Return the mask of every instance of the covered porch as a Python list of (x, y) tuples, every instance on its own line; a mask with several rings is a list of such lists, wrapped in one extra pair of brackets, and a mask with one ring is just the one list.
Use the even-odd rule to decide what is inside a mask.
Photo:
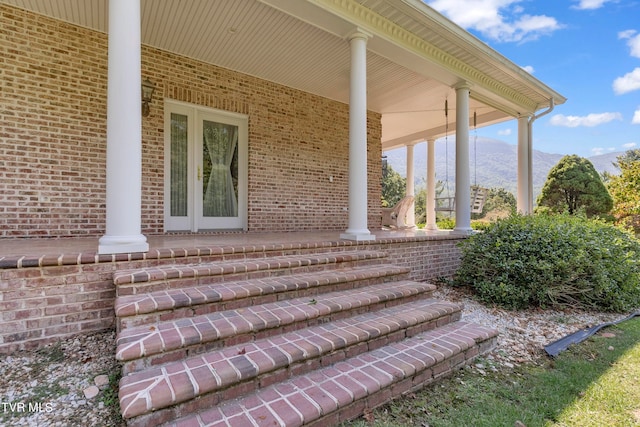
[[(245, 165), (238, 168), (235, 230), (275, 232), (321, 229), (338, 231), (341, 240), (365, 241), (375, 239), (380, 220), (379, 189), (381, 150), (442, 137), (450, 124), (456, 135), (456, 198), (469, 199), (469, 120), (473, 114), (479, 127), (512, 119), (519, 121), (518, 209), (529, 213), (532, 204), (530, 187), (531, 125), (539, 113), (565, 101), (562, 96), (418, 0), (375, 2), (360, 0), (289, 1), (285, 0), (161, 2), (139, 0), (53, 1), (45, 4), (18, 0), (0, 0), (4, 4), (79, 27), (59, 26), (74, 34), (80, 31), (96, 45), (89, 53), (98, 55), (69, 70), (59, 70), (62, 77), (78, 69), (93, 79), (74, 78), (73, 86), (88, 86), (53, 105), (73, 102), (99, 110), (91, 116), (75, 115), (71, 121), (91, 130), (91, 137), (80, 137), (79, 148), (99, 153), (94, 165), (57, 159), (38, 160), (45, 164), (62, 164), (62, 177), (73, 176), (69, 191), (59, 185), (16, 189), (31, 196), (9, 207), (7, 236), (64, 236), (86, 231), (74, 229), (80, 223), (92, 236), (100, 254), (145, 252), (153, 248), (154, 233), (181, 230), (199, 231), (210, 227), (198, 223), (202, 218), (201, 171), (206, 168), (197, 155), (188, 160), (186, 226), (170, 227), (173, 186), (170, 153), (162, 148), (170, 143), (169, 115), (185, 106), (229, 112), (243, 123)], [(456, 232), (464, 234), (470, 231), (469, 205), (456, 203)], [(146, 104), (144, 118), (140, 114), (142, 80), (155, 82), (157, 95)], [(57, 58), (74, 53), (75, 46), (62, 45), (43, 56)], [(63, 145), (69, 140), (62, 129), (45, 136)], [(29, 91), (34, 84), (28, 74), (20, 91)], [(65, 198), (74, 198), (78, 208), (65, 206)], [(107, 59), (103, 68), (90, 69), (91, 64)], [(104, 55), (103, 36), (107, 33), (108, 55)], [(33, 100), (43, 85), (35, 83)], [(21, 223), (28, 216), (32, 230)], [(56, 73), (48, 87), (56, 88)], [(106, 136), (106, 151), (101, 144), (103, 132)], [(86, 179), (83, 168), (96, 176)], [(48, 67), (62, 67), (57, 59)], [(442, 114), (447, 103), (449, 115)]]

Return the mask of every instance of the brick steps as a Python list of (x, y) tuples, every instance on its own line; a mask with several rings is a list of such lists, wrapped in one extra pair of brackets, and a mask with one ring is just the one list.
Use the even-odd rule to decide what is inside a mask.
[[(297, 376), (232, 400), (225, 401), (196, 413), (189, 407), (184, 407), (183, 417), (167, 422), (165, 426), (185, 427), (190, 426), (228, 426), (235, 427), (272, 425), (292, 427), (305, 425), (320, 426), (335, 425), (358, 416), (368, 409), (372, 409), (413, 390), (419, 389), (469, 362), (479, 354), (488, 350), (495, 344), (496, 331), (463, 322), (457, 322), (345, 360), (304, 375)], [(162, 412), (141, 421), (155, 425), (163, 421)]]
[(373, 265), (382, 263), (386, 255), (383, 251), (349, 251), (331, 252), (249, 259), (236, 261), (227, 261), (212, 263), (205, 263), (194, 265), (173, 265), (131, 270), (121, 270), (114, 273), (113, 280), (116, 287), (118, 296), (131, 295), (185, 287), (204, 285), (226, 281), (233, 281), (326, 270), (332, 268), (348, 268), (357, 265)]
[(435, 290), (435, 286), (429, 284), (409, 281), (398, 281), (390, 287), (386, 282), (357, 289), (327, 293), (314, 298), (304, 297), (238, 309), (212, 313), (193, 317), (161, 322), (157, 324), (128, 328), (121, 331), (117, 338), (116, 359), (125, 362), (124, 371), (128, 373), (156, 364), (215, 348), (251, 341), (257, 338), (276, 335), (286, 330), (295, 330), (329, 321), (348, 317), (351, 315), (405, 303)]
[(121, 410), (129, 426), (168, 425), (224, 425), (225, 419), (231, 426), (333, 424), (361, 415), (363, 411), (429, 383), (495, 345), (495, 331), (459, 321), (462, 309), (459, 305), (432, 299), (434, 285), (406, 280), (409, 270), (384, 263), (386, 255), (380, 251), (344, 250), (338, 252), (314, 252), (294, 255), (262, 256), (257, 252), (249, 259), (231, 260), (193, 265), (176, 265), (115, 272), (114, 279), (118, 289), (115, 309), (118, 323), (116, 358), (124, 363), (119, 395)]
[[(460, 318), (460, 305), (429, 299), (368, 313), (306, 329), (231, 347), (178, 361), (126, 376), (120, 384), (120, 398), (124, 417), (128, 418), (164, 408), (198, 397), (200, 408), (205, 408), (221, 400), (233, 397), (239, 387), (245, 392), (267, 386), (278, 380), (287, 379), (377, 348), (392, 342), (398, 341)], [(173, 416), (182, 408), (172, 408)], [(169, 387), (172, 393), (161, 392)], [(216, 395), (204, 396), (213, 392), (220, 392)]]
[(347, 269), (340, 269), (239, 281), (164, 290), (141, 294), (120, 296), (116, 298), (115, 311), (118, 321), (118, 330), (172, 319), (191, 317), (208, 313), (258, 305), (288, 298), (314, 296), (321, 292), (335, 291), (364, 286), (395, 278), (404, 277), (409, 272), (408, 268), (385, 265), (374, 265)]

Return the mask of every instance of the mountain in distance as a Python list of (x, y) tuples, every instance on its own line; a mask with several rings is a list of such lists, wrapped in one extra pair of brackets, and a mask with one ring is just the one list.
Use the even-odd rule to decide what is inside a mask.
[[(500, 140), (483, 137), (470, 137), (470, 177), (471, 183), (486, 188), (503, 188), (515, 195), (517, 191), (517, 146)], [(439, 139), (435, 144), (436, 180), (441, 181), (454, 193), (455, 185), (455, 138), (450, 137), (445, 145), (445, 140)], [(547, 153), (533, 149), (533, 182), (534, 200), (540, 192), (547, 178), (549, 171), (565, 155)], [(416, 188), (424, 187), (426, 182), (426, 143), (419, 143), (414, 148), (414, 171)], [(588, 158), (599, 173), (606, 171), (613, 174), (619, 173), (613, 165), (619, 155), (625, 152), (613, 152)], [(385, 152), (388, 164), (402, 176), (406, 178), (406, 147)]]

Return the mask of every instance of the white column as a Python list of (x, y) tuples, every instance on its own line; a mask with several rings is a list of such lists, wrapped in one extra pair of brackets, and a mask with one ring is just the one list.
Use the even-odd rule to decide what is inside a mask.
[[(406, 157), (407, 168), (406, 185), (406, 196), (411, 196), (415, 197), (414, 170), (414, 144), (409, 144), (405, 147), (407, 148)], [(414, 201), (409, 209), (407, 213), (405, 222), (407, 226), (414, 227), (415, 229), (415, 198)]]
[(530, 173), (529, 168), (530, 163), (529, 158), (530, 154), (529, 145), (529, 131), (528, 133), (529, 124), (528, 117), (518, 117), (518, 134), (517, 157), (517, 212), (524, 214), (531, 214), (529, 201), (532, 197), (529, 191), (529, 179)]
[(425, 228), (428, 230), (437, 230), (438, 228), (436, 222), (436, 211), (435, 209), (436, 205), (435, 201), (436, 195), (436, 181), (435, 158), (435, 139), (430, 137), (427, 141), (427, 163), (426, 178), (427, 182), (426, 195), (426, 224)]
[(367, 41), (370, 36), (363, 31), (357, 30), (349, 36), (351, 55), (349, 114), (349, 198), (348, 229), (341, 235), (341, 239), (358, 240), (374, 240), (375, 238), (368, 229), (367, 213), (368, 209), (367, 162), (367, 98), (366, 93), (367, 89), (366, 52)]
[(106, 234), (99, 239), (99, 254), (141, 252), (148, 251), (148, 244), (145, 236), (141, 234), (141, 160), (142, 156), (141, 141), (141, 35), (140, 0), (109, 0), (108, 65), (106, 191)]
[(528, 182), (528, 196), (527, 198), (528, 214), (532, 214), (534, 212), (533, 189), (533, 167), (532, 163), (533, 159), (533, 141), (532, 130), (533, 122), (530, 118), (528, 121), (528, 134), (527, 138), (528, 154), (528, 172), (527, 176)]
[(456, 186), (455, 190), (456, 194), (456, 204), (455, 208), (456, 218), (456, 224), (454, 231), (467, 233), (471, 231), (470, 222), (470, 187), (471, 183), (470, 178), (469, 153), (469, 98), (470, 88), (468, 84), (462, 83), (456, 87)]

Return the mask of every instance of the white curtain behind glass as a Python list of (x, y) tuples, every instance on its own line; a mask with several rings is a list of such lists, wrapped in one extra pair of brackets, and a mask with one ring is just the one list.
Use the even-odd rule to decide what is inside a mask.
[(180, 217), (187, 216), (188, 190), (188, 173), (187, 169), (188, 165), (188, 125), (187, 116), (173, 113), (171, 115), (171, 162), (170, 193), (170, 210), (171, 216)]
[(203, 188), (203, 217), (234, 217), (238, 215), (238, 205), (233, 182), (232, 165), (238, 141), (238, 130), (237, 126), (219, 123), (203, 121), (203, 147), (204, 165)]

